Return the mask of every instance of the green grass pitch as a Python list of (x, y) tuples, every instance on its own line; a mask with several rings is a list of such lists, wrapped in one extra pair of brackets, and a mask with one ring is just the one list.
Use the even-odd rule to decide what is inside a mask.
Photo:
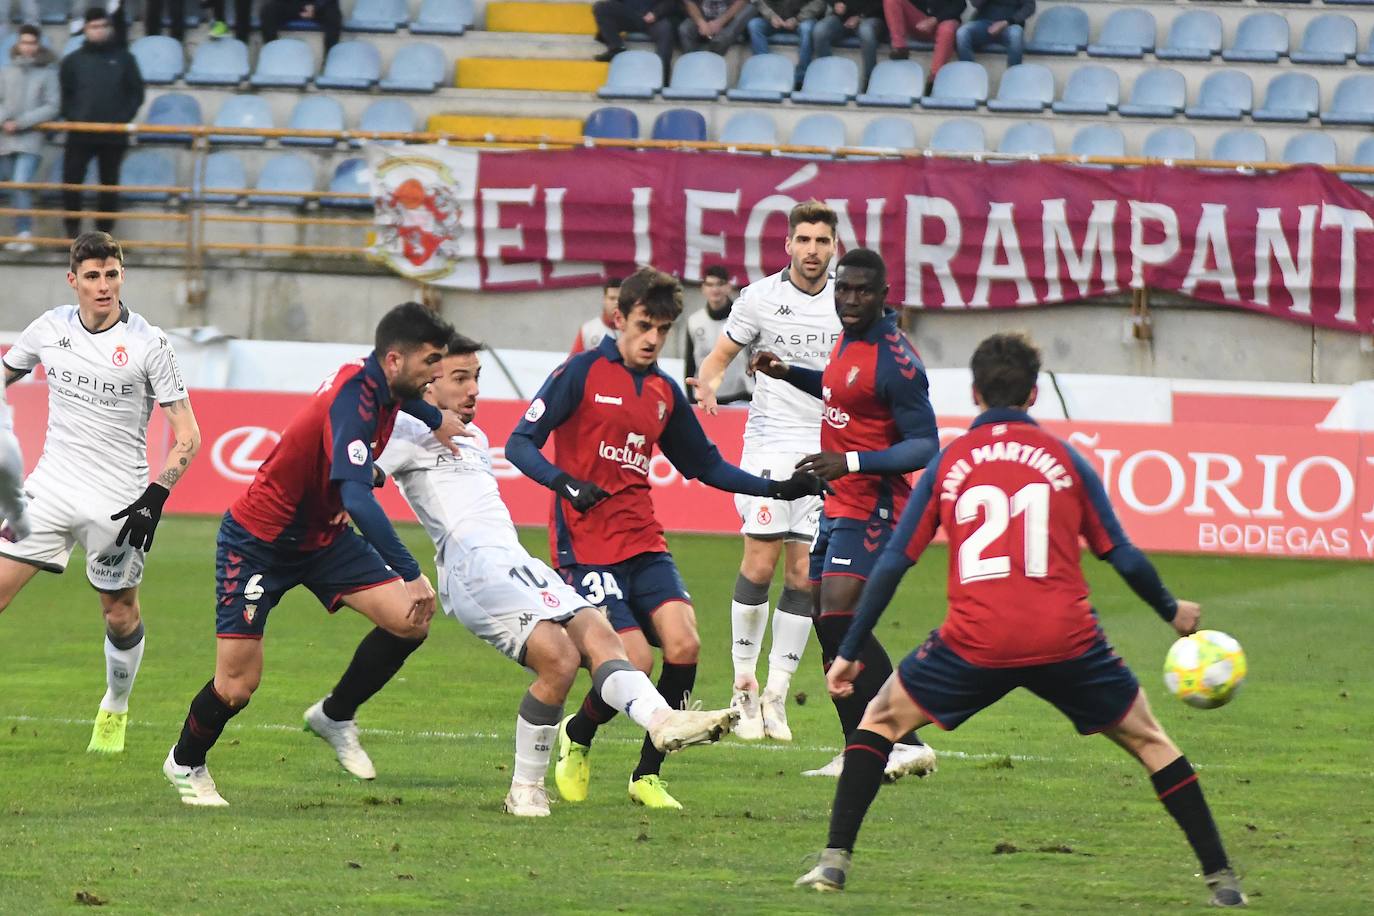
[[(882, 789), (861, 835), (850, 889), (838, 899), (791, 888), (806, 855), (823, 845), (834, 783), (797, 775), (833, 754), (839, 738), (812, 644), (793, 688), (808, 700), (791, 708), (794, 745), (724, 743), (670, 757), (664, 776), (687, 810), (650, 813), (629, 804), (625, 790), (640, 738), (629, 722), (606, 727), (593, 753), (592, 796), (580, 806), (556, 802), (551, 819), (523, 822), (499, 812), (510, 774), (514, 712), (527, 678), (451, 619), (437, 618), (429, 642), (359, 717), (380, 777), (368, 785), (345, 776), (324, 743), (300, 731), (301, 715), (338, 677), (367, 624), (349, 611), (331, 618), (301, 589), (271, 614), (263, 687), (211, 754), (211, 769), (232, 808), (198, 811), (181, 806), (159, 771), (191, 697), (212, 673), (213, 519), (173, 519), (159, 531), (143, 595), (149, 645), (132, 702), (127, 752), (114, 760), (83, 752), (103, 685), (100, 615), (78, 560), (62, 578), (42, 573), (0, 618), (0, 913), (70, 912), (80, 901), (127, 913), (730, 912), (1177, 913), (1201, 907), (1207, 898), (1191, 854), (1136, 764), (1102, 738), (1079, 738), (1053, 709), (1016, 694), (953, 734), (927, 734), (942, 757), (937, 775)], [(1366, 909), (1374, 892), (1374, 715), (1374, 593), (1367, 564), (1161, 557), (1159, 567), (1176, 594), (1203, 602), (1205, 625), (1234, 633), (1249, 653), (1250, 681), (1233, 704), (1219, 711), (1193, 711), (1164, 694), (1158, 671), (1173, 634), (1101, 564), (1088, 561), (1096, 602), (1110, 637), (1150, 690), (1160, 719), (1195, 764), (1254, 908), (1279, 913), (1351, 913)], [(696, 604), (704, 645), (697, 694), (708, 706), (729, 702), (729, 601), (738, 559), (738, 539), (679, 536), (671, 542)], [(943, 616), (944, 553), (936, 550), (908, 578), (879, 632), (894, 657), (907, 651)], [(432, 555), (417, 526), (401, 532), (419, 557)], [(532, 551), (544, 555), (543, 532), (526, 532)]]

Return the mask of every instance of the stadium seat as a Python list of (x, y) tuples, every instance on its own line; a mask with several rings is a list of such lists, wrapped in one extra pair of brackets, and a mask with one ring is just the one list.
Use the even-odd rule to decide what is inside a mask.
[(408, 21), (408, 13), (406, 0), (356, 0), (351, 13), (343, 22), (343, 30), (353, 32), (393, 33)]
[(1075, 155), (1101, 157), (1125, 157), (1125, 142), (1123, 133), (1115, 126), (1095, 124), (1084, 127), (1077, 132), (1071, 142), (1070, 152)]
[(1079, 67), (1070, 73), (1060, 100), (1053, 103), (1051, 107), (1056, 114), (1105, 114), (1120, 103), (1120, 80), (1116, 70), (1102, 65), (1091, 64)]
[(924, 93), (925, 75), (921, 64), (910, 60), (885, 60), (878, 62), (870, 76), (867, 91), (855, 97), (859, 106), (911, 108)]
[(377, 48), (368, 41), (351, 40), (340, 42), (332, 47), (326, 57), (323, 70), (314, 82), (318, 88), (365, 90), (372, 88), (381, 79), (381, 57)]
[(1089, 44), (1086, 49), (1088, 56), (1118, 58), (1140, 58), (1155, 48), (1156, 26), (1154, 17), (1149, 11), (1137, 8), (1127, 8), (1113, 11), (1104, 22), (1097, 41)]
[(366, 160), (356, 157), (343, 160), (335, 166), (327, 190), (332, 192), (369, 195), (365, 200), (320, 198), (321, 207), (340, 209), (371, 210), (373, 206)]
[(1025, 51), (1032, 54), (1075, 56), (1084, 50), (1089, 43), (1090, 25), (1087, 13), (1079, 7), (1066, 5), (1056, 5), (1046, 9), (1035, 17), (1034, 33), (1026, 45)]
[(414, 34), (459, 36), (472, 26), (475, 20), (474, 6), (472, 0), (422, 0), (416, 19), (409, 24), (409, 31)]
[[(204, 123), (201, 108), (197, 98), (183, 93), (166, 93), (154, 98), (148, 109), (144, 123), (152, 125), (173, 126), (200, 126)], [(191, 134), (145, 134), (140, 137), (141, 143), (186, 143), (192, 140)]]
[(845, 105), (856, 97), (859, 91), (859, 67), (853, 60), (838, 56), (828, 56), (811, 61), (804, 76), (802, 88), (792, 94), (792, 101), (806, 104)]
[(1248, 73), (1238, 69), (1220, 69), (1209, 73), (1202, 83), (1199, 91), (1197, 104), (1189, 106), (1184, 111), (1186, 118), (1198, 120), (1238, 120), (1250, 112), (1253, 106), (1253, 86)]
[(586, 119), (583, 126), (583, 136), (602, 139), (637, 139), (639, 135), (639, 127), (636, 114), (628, 109), (617, 107), (603, 107), (592, 112)]
[(44, 25), (55, 25), (67, 23), (72, 3), (68, 0), (39, 0), (38, 6), (40, 23)]
[(917, 134), (915, 124), (910, 118), (889, 116), (871, 119), (865, 126), (859, 145), (864, 148), (880, 150), (905, 150), (917, 148)]
[[(417, 116), (409, 103), (400, 99), (384, 99), (373, 101), (362, 113), (357, 127), (358, 131), (396, 133), (414, 132), (417, 125)], [(371, 141), (397, 145), (403, 141), (397, 140)], [(363, 141), (355, 138), (350, 143), (354, 146), (361, 146)]]
[[(1374, 166), (1374, 135), (1362, 140), (1357, 146), (1350, 164), (1361, 166)], [(1374, 183), (1374, 173), (1341, 173), (1341, 178), (1348, 182), (1358, 184), (1367, 184)]]
[(1293, 136), (1285, 143), (1280, 161), (1292, 164), (1307, 164), (1332, 165), (1336, 163), (1337, 157), (1335, 142), (1328, 134), (1314, 131), (1306, 131)]
[(694, 51), (680, 56), (673, 66), (670, 84), (661, 92), (664, 99), (714, 101), (727, 89), (727, 69), (724, 57), (711, 51)]
[(1237, 129), (1222, 134), (1214, 141), (1211, 157), (1217, 160), (1240, 162), (1261, 162), (1268, 161), (1268, 153), (1266, 139), (1260, 134), (1250, 129)]
[(305, 88), (315, 72), (314, 57), (309, 45), (301, 39), (291, 38), (280, 38), (267, 43), (260, 49), (257, 66), (250, 79), (250, 84), (255, 87)]
[(1197, 147), (1196, 138), (1187, 128), (1167, 126), (1158, 128), (1146, 136), (1142, 148), (1141, 155), (1148, 158), (1167, 159), (1197, 159)]
[(1297, 64), (1322, 65), (1343, 65), (1356, 55), (1358, 40), (1358, 30), (1353, 20), (1347, 16), (1336, 14), (1325, 14), (1312, 19), (1305, 29), (1298, 48), (1290, 53), (1290, 59)]
[[(296, 153), (278, 153), (266, 161), (254, 187), (258, 191), (307, 192), (315, 190), (315, 171), (311, 159)], [(277, 195), (249, 194), (248, 202), (253, 205), (284, 206), (299, 207), (305, 204), (306, 198), (295, 194)]]
[(202, 41), (193, 53), (190, 67), (185, 76), (185, 82), (191, 85), (213, 85), (236, 86), (249, 77), (250, 69), (248, 49), (244, 43), (236, 39), (226, 38), (213, 41)]
[(379, 88), (386, 92), (433, 93), (448, 80), (449, 63), (442, 49), (436, 45), (425, 41), (405, 44), (395, 52), (385, 78), (380, 81)]
[(166, 84), (174, 82), (181, 77), (185, 69), (185, 61), (182, 46), (176, 39), (161, 35), (146, 35), (132, 43), (130, 51), (137, 63), (144, 82), (148, 84)]
[(1180, 72), (1171, 68), (1160, 67), (1142, 71), (1133, 84), (1129, 103), (1119, 105), (1120, 114), (1130, 117), (1157, 117), (1170, 118), (1181, 112), (1186, 104), (1186, 81)]
[(986, 151), (985, 135), (981, 123), (966, 119), (951, 119), (940, 123), (934, 131), (928, 144), (928, 149), (937, 152), (962, 153), (981, 153)]
[[(270, 128), (274, 126), (270, 105), (264, 97), (256, 95), (236, 95), (228, 97), (221, 106), (213, 122), (213, 127), (250, 128)], [(262, 146), (265, 142), (265, 137), (224, 134), (211, 134), (209, 138), (211, 144), (234, 144)]]
[[(191, 186), (193, 198), (209, 203), (234, 204), (242, 197), (241, 193), (228, 193), (229, 190), (242, 192), (247, 189), (246, 169), (242, 160), (236, 152), (222, 150), (213, 152), (204, 158), (204, 172), (193, 177)], [(207, 193), (207, 189), (224, 190), (227, 193)]]
[(651, 130), (651, 139), (656, 140), (706, 141), (707, 137), (706, 124), (703, 114), (694, 109), (677, 108), (664, 111), (656, 117)]
[(1287, 122), (1305, 122), (1317, 114), (1320, 104), (1320, 90), (1316, 78), (1306, 73), (1289, 71), (1280, 74), (1272, 79), (1266, 88), (1264, 104), (1252, 112), (1252, 119), (1256, 121)]
[(944, 65), (937, 73), (931, 93), (919, 101), (923, 108), (945, 110), (974, 110), (987, 100), (988, 92), (988, 76), (983, 66), (975, 62), (954, 61)]
[(804, 117), (797, 122), (792, 131), (788, 143), (794, 146), (807, 146), (834, 149), (846, 146), (846, 137), (844, 123), (836, 115), (826, 114), (812, 114)]
[(650, 99), (663, 87), (663, 65), (656, 53), (645, 50), (627, 50), (618, 54), (611, 60), (606, 84), (596, 91), (600, 98)]
[(726, 92), (727, 99), (733, 101), (780, 102), (792, 93), (795, 76), (795, 64), (783, 54), (754, 55), (745, 59), (736, 86)]
[(1345, 78), (1336, 86), (1330, 108), (1320, 113), (1320, 120), (1325, 124), (1374, 125), (1374, 76), (1363, 74), (1355, 74)]
[(1006, 112), (1040, 112), (1052, 103), (1054, 96), (1054, 79), (1050, 69), (1038, 63), (1024, 63), (1007, 68), (1000, 80), (996, 97), (988, 100), (987, 107), (989, 111)]
[(717, 142), (726, 143), (753, 144), (774, 144), (778, 143), (777, 124), (769, 114), (752, 112), (741, 112), (731, 116), (722, 129)]
[[(151, 149), (135, 149), (127, 154), (121, 162), (118, 183), (122, 186), (170, 187), (178, 185), (173, 158), (163, 151)], [(119, 193), (124, 200), (146, 202), (166, 202), (170, 196), (166, 191), (138, 191), (122, 189)]]
[[(56, 155), (52, 156), (52, 162), (48, 172), (48, 183), (59, 184), (64, 182), (63, 173), (63, 151), (59, 148)], [(83, 184), (90, 185), (98, 183), (98, 161), (93, 157), (88, 165), (83, 180)], [(38, 192), (39, 198), (45, 201), (52, 201), (60, 198), (61, 192), (57, 190), (50, 190), (46, 189)], [(82, 195), (83, 199), (94, 199), (95, 191), (83, 190)]]
[(1256, 12), (1247, 16), (1238, 24), (1232, 45), (1221, 53), (1224, 61), (1241, 62), (1274, 63), (1289, 52), (1290, 38), (1287, 20), (1279, 14), (1271, 12)]
[(1366, 50), (1359, 52), (1355, 58), (1356, 63), (1361, 66), (1374, 66), (1374, 29), (1372, 29), (1366, 46)]
[[(295, 131), (343, 131), (345, 127), (345, 115), (343, 107), (336, 99), (320, 94), (303, 95), (296, 103), (289, 117), (287, 129)], [(321, 137), (287, 136), (280, 139), (282, 145), (332, 147), (338, 142), (334, 139)]]
[(1046, 124), (1035, 122), (1022, 122), (1011, 126), (1005, 132), (997, 150), (1000, 153), (1024, 155), (1049, 155), (1057, 152), (1053, 132)]
[(1163, 46), (1156, 49), (1156, 57), (1166, 60), (1191, 60), (1204, 61), (1209, 60), (1221, 50), (1222, 34), (1222, 24), (1216, 13), (1206, 10), (1189, 10), (1171, 19), (1167, 38)]

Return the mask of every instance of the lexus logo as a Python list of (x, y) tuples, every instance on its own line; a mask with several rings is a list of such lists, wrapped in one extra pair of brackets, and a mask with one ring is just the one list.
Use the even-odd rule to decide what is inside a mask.
[(247, 483), (252, 481), (259, 467), (282, 437), (277, 431), (257, 426), (242, 426), (227, 431), (216, 440), (211, 450), (211, 459), (215, 468), (223, 477), (234, 482)]

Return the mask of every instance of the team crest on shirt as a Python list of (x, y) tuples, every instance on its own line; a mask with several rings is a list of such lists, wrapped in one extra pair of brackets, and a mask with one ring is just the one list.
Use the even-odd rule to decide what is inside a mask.
[(659, 400), (657, 404), (657, 413), (659, 422), (663, 421), (666, 415), (667, 405), (665, 401)]
[(126, 347), (122, 345), (116, 346), (112, 355), (112, 362), (115, 367), (122, 367), (127, 365), (129, 357)]
[(860, 367), (856, 366), (852, 366), (849, 370), (846, 377), (846, 386), (852, 386), (860, 372)]
[(246, 623), (251, 625), (256, 615), (257, 609), (257, 604), (247, 604), (244, 609), (243, 613), (243, 617)]

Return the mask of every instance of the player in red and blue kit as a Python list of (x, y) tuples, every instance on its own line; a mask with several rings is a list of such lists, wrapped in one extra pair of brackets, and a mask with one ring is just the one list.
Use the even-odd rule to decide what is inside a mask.
[(355, 709), (383, 687), (424, 640), (434, 609), (434, 591), (375, 499), (373, 459), (386, 447), (398, 410), (403, 409), (428, 423), (442, 443), (466, 430), (455, 413), (444, 413), (419, 398), (436, 375), (453, 328), (418, 303), (407, 303), (390, 310), (377, 325), (373, 354), (343, 367), (317, 391), (313, 400), (293, 419), (247, 489), (223, 517), (217, 542), (216, 673), (193, 700), (179, 740), (162, 768), (187, 805), (224, 806), (204, 761), (228, 721), (245, 707), (260, 682), (263, 664), (262, 637), (269, 612), (292, 587), (305, 584), (331, 613), (347, 604), (377, 624), (362, 640), (346, 672), (328, 696), (305, 712), (306, 727), (330, 743), (344, 768), (359, 778), (375, 778), (375, 769), (358, 742)]
[[(770, 352), (760, 352), (753, 358), (754, 369), (784, 380), (822, 399), (821, 453), (804, 457), (797, 467), (830, 481), (835, 492), (826, 498), (817, 538), (811, 550), (811, 579), (816, 602), (814, 624), (821, 647), (823, 665), (828, 669), (850, 624), (862, 588), (894, 528), (912, 489), (907, 474), (924, 467), (938, 449), (938, 433), (922, 362), (885, 303), (888, 287), (882, 256), (869, 249), (851, 249), (838, 262), (834, 286), (835, 304), (843, 329), (823, 372), (787, 365)], [(833, 698), (844, 738), (857, 727), (867, 704), (892, 672), (891, 660), (876, 638), (869, 636), (860, 655), (861, 669), (853, 695)], [(934, 754), (913, 734), (899, 743), (889, 761), (889, 779), (913, 773), (923, 776), (934, 768)], [(840, 756), (805, 775), (838, 776), (843, 760)]]
[[(678, 709), (695, 684), (699, 645), (693, 608), (654, 513), (649, 481), (650, 462), (656, 445), (684, 476), (730, 492), (792, 500), (824, 491), (824, 482), (802, 471), (781, 482), (754, 476), (725, 461), (706, 436), (678, 384), (657, 366), (657, 358), (682, 307), (682, 291), (675, 278), (645, 267), (623, 282), (619, 293), (618, 338), (605, 337), (596, 348), (572, 357), (547, 379), (507, 443), (505, 455), (523, 473), (554, 491), (551, 548), (559, 573), (592, 604), (603, 607), (623, 641), (630, 661), (646, 673), (652, 670), (651, 643), (663, 649), (663, 667), (656, 687), (671, 706)], [(565, 801), (585, 800), (590, 774), (587, 755), (597, 728), (618, 712), (592, 690), (577, 713), (561, 722), (555, 781)], [(664, 754), (646, 740), (629, 788), (631, 800), (651, 807), (680, 808), (658, 778)], [(554, 436), (557, 466), (539, 452), (550, 435)]]
[(1134, 675), (1108, 643), (1091, 604), (1081, 566), (1080, 537), (1098, 557), (1108, 560), (1134, 591), (1182, 636), (1197, 630), (1200, 606), (1173, 598), (1144, 554), (1128, 541), (1093, 467), (1066, 443), (1040, 429), (1026, 412), (1036, 399), (1040, 354), (1021, 334), (997, 334), (981, 342), (972, 359), (974, 397), (982, 411), (969, 432), (949, 445), (922, 475), (899, 526), (863, 592), (858, 612), (826, 677), (832, 694), (852, 691), (862, 646), (904, 576), (942, 526), (949, 537), (948, 614), (942, 626), (903, 661), (867, 708), (860, 726), (849, 738), (831, 817), (829, 841), (816, 867), (796, 882), (822, 890), (843, 889), (857, 832), (881, 782), (893, 739), (930, 723), (951, 730), (1020, 686), (1058, 707), (1082, 734), (1104, 734), (1145, 765), (1160, 800), (1179, 825), (1200, 861), (1213, 906), (1246, 905), (1192, 766), (1158, 724)]

